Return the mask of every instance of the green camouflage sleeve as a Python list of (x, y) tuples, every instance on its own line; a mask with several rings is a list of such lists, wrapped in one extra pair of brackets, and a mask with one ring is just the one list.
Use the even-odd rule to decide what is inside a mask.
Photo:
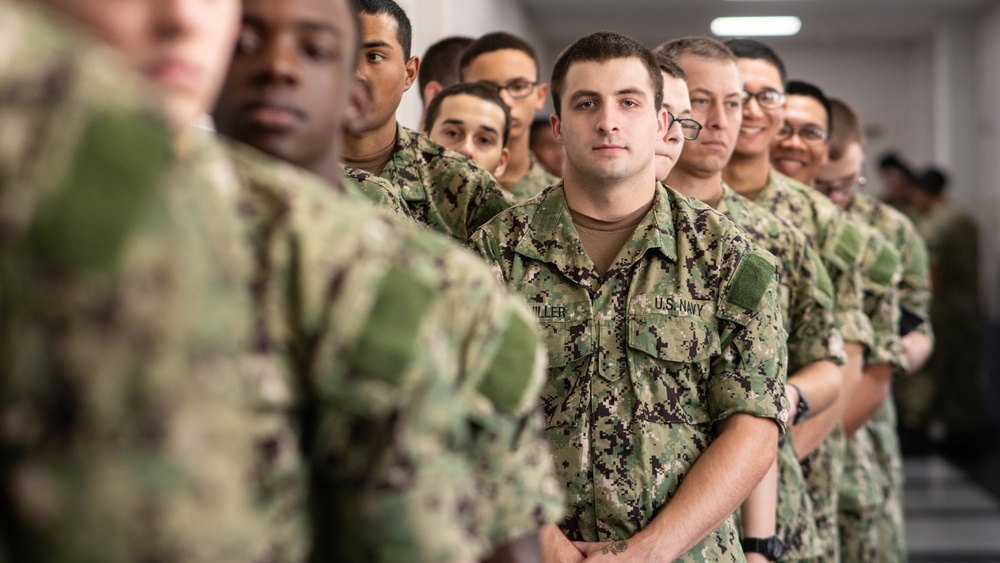
[(864, 312), (863, 303), (863, 280), (861, 268), (861, 262), (864, 238), (856, 226), (847, 220), (840, 219), (831, 222), (821, 252), (821, 256), (835, 288), (835, 321), (845, 342), (856, 342), (870, 348), (874, 339), (871, 324)]
[(256, 561), (265, 550), (266, 529), (247, 481), (253, 442), (246, 390), (236, 363), (249, 324), (242, 281), (250, 266), (246, 256), (220, 254), (214, 241), (234, 242), (225, 226), (235, 226), (232, 208), (210, 194), (181, 190), (181, 178), (171, 177), (170, 134), (139, 101), (148, 99), (114, 60), (35, 15), (0, 4), (0, 125), (0, 210), (0, 417), (7, 422), (0, 431), (0, 476), (5, 516), (0, 527), (0, 541), (11, 561)]
[(865, 365), (889, 364), (906, 369), (899, 336), (899, 285), (901, 277), (901, 262), (899, 254), (893, 246), (873, 228), (867, 228), (862, 232), (867, 238), (863, 255), (862, 266), (864, 277), (864, 309), (871, 322), (873, 333), (872, 343), (865, 355)]
[(930, 281), (930, 266), (927, 246), (911, 223), (907, 219), (905, 224), (900, 228), (901, 232), (896, 238), (899, 244), (899, 253), (903, 262), (903, 268), (902, 279), (900, 283), (900, 304), (908, 308), (926, 320), (916, 330), (933, 339), (934, 334), (930, 318), (931, 288)]
[(344, 187), (349, 192), (353, 192), (372, 202), (377, 206), (411, 219), (412, 216), (402, 197), (389, 181), (359, 169), (348, 166), (342, 164)]
[(788, 331), (789, 375), (804, 366), (813, 362), (826, 360), (841, 364), (846, 361), (843, 349), (843, 339), (834, 321), (835, 300), (834, 286), (819, 255), (805, 242), (798, 247), (795, 262), (800, 267), (785, 273), (790, 279), (793, 294), (790, 299), (790, 312), (791, 322)]

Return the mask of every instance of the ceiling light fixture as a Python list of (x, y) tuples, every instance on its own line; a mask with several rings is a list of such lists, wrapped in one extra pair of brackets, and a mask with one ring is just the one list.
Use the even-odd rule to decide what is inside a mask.
[(711, 24), (711, 30), (714, 35), (722, 37), (769, 36), (790, 36), (795, 35), (801, 30), (801, 21), (798, 17), (790, 16), (775, 16), (771, 17), (723, 17), (715, 18)]

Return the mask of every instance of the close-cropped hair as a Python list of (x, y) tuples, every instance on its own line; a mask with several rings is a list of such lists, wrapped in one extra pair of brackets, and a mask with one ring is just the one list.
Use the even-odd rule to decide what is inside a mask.
[(880, 157), (879, 164), (879, 170), (897, 169), (909, 180), (914, 182), (916, 175), (910, 166), (901, 159), (898, 154), (891, 152), (887, 152)]
[(420, 95), (423, 101), (425, 87), (432, 81), (440, 83), (444, 88), (460, 82), (459, 63), (462, 55), (467, 47), (475, 41), (471, 37), (453, 36), (442, 39), (427, 48), (422, 58), (418, 73), (418, 82)]
[(613, 31), (601, 31), (586, 36), (574, 42), (559, 55), (554, 66), (551, 81), (551, 90), (555, 114), (561, 118), (561, 99), (568, 71), (572, 64), (580, 62), (594, 62), (601, 63), (616, 59), (636, 58), (647, 68), (654, 99), (654, 107), (657, 111), (662, 107), (663, 93), (663, 78), (655, 55), (641, 43), (630, 37)]
[(673, 78), (684, 80), (688, 80), (686, 74), (677, 64), (675, 60), (661, 53), (654, 53), (656, 57), (657, 63), (661, 72)]
[(539, 64), (536, 52), (532, 46), (524, 40), (512, 34), (504, 32), (494, 32), (482, 36), (466, 48), (459, 62), (459, 73), (464, 81), (464, 70), (480, 55), (506, 49), (519, 51), (529, 56), (536, 66), (536, 72), (535, 81), (539, 80)]
[(783, 85), (787, 80), (787, 75), (785, 66), (782, 60), (772, 48), (762, 42), (750, 39), (729, 39), (724, 43), (730, 50), (737, 59), (745, 59), (762, 60), (768, 62), (778, 70)]
[(511, 118), (509, 108), (495, 89), (479, 83), (460, 83), (442, 89), (432, 100), (427, 109), (424, 121), (424, 131), (430, 132), (440, 116), (441, 105), (447, 98), (459, 95), (469, 95), (492, 103), (500, 108), (504, 115), (504, 125), (501, 132), (502, 146), (506, 146), (511, 127)]
[(827, 128), (828, 138), (834, 134), (834, 126), (832, 120), (832, 111), (830, 103), (828, 99), (820, 88), (812, 84), (802, 81), (793, 80), (788, 82), (786, 86), (786, 93), (790, 96), (801, 96), (813, 98), (823, 106), (827, 115)]
[(948, 176), (938, 168), (931, 166), (926, 169), (920, 176), (916, 178), (915, 184), (918, 189), (933, 196), (939, 196), (946, 190), (948, 183)]
[(664, 55), (676, 62), (680, 59), (682, 55), (689, 54), (704, 59), (715, 61), (729, 61), (736, 62), (736, 58), (728, 47), (718, 40), (705, 36), (690, 36), (664, 42), (655, 49), (655, 53)]
[(861, 119), (851, 107), (841, 100), (831, 98), (829, 100), (831, 111), (831, 119), (833, 126), (833, 133), (830, 137), (829, 154), (830, 159), (834, 161), (842, 158), (850, 144), (856, 142), (862, 146), (866, 145), (866, 140), (863, 125)]
[(369, 15), (375, 15), (386, 14), (393, 18), (397, 24), (397, 39), (403, 50), (404, 56), (404, 60), (409, 60), (411, 56), (412, 38), (412, 26), (410, 21), (404, 10), (393, 0), (359, 0), (360, 8), (360, 14)]

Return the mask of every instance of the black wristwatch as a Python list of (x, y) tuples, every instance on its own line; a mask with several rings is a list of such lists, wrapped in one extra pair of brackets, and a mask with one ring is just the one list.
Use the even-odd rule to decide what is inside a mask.
[(798, 394), (798, 401), (796, 407), (796, 414), (792, 422), (792, 425), (796, 425), (806, 418), (810, 407), (808, 402), (805, 396), (800, 389), (795, 384), (788, 383), (788, 385), (795, 389)]
[(776, 535), (765, 538), (745, 538), (741, 539), (741, 543), (744, 553), (760, 553), (772, 561), (776, 561), (782, 557), (784, 553), (784, 546)]

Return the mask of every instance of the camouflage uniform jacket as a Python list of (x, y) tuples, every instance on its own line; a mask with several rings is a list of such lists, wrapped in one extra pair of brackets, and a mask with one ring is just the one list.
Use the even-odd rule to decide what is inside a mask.
[(261, 316), (257, 339), (286, 352), (293, 373), (286, 411), (296, 413), (303, 451), (310, 462), (310, 502), (315, 560), (443, 561), (488, 555), (490, 548), (538, 530), (541, 525), (558, 521), (563, 507), (536, 405), (545, 372), (545, 354), (529, 311), (513, 296), (499, 289), (481, 259), (444, 237), (335, 191), (321, 181), (245, 148), (234, 153), (246, 190), (241, 207), (252, 228), (258, 264), (254, 293)]
[(405, 202), (395, 186), (386, 180), (360, 169), (341, 164), (345, 189), (350, 192), (354, 192), (375, 204), (377, 206), (411, 219), (412, 216)]
[(399, 192), (417, 221), (463, 242), (480, 226), (513, 202), (492, 176), (469, 159), (438, 144), (423, 135), (397, 124), (397, 139), (393, 156), (380, 175), (399, 188)]
[[(788, 335), (787, 345), (789, 354), (788, 369), (789, 376), (810, 363), (826, 360), (839, 364), (844, 363), (843, 341), (833, 321), (833, 287), (824, 265), (803, 234), (789, 224), (724, 186), (724, 196), (715, 209), (728, 217), (759, 246), (778, 258), (783, 322)], [(805, 491), (804, 477), (789, 436), (785, 434), (780, 441), (778, 456), (778, 493), (777, 534), (785, 547), (786, 558), (791, 560), (816, 559), (821, 555), (812, 513), (812, 503)]]
[[(753, 201), (790, 223), (804, 233), (820, 254), (834, 285), (836, 294), (834, 318), (844, 340), (870, 346), (873, 337), (871, 324), (863, 310), (863, 283), (861, 273), (863, 237), (856, 227), (844, 220), (841, 212), (828, 198), (771, 168), (767, 185)], [(826, 556), (835, 555), (838, 543), (836, 518), (837, 514), (837, 494), (843, 461), (844, 436), (839, 424), (827, 439), (807, 458), (801, 462), (813, 508), (820, 540)]]
[(152, 98), (113, 56), (21, 5), (0, 2), (0, 311), (0, 477), (4, 515), (0, 527), (0, 560), (23, 562), (256, 561), (268, 547), (269, 527), (249, 484), (255, 425), (236, 361), (247, 341), (250, 305), (243, 287), (251, 265), (229, 195), (208, 186), (197, 167), (176, 166), (170, 155), (171, 135), (141, 101)]
[(546, 171), (537, 160), (533, 153), (529, 151), (530, 159), (530, 166), (525, 176), (522, 178), (509, 190), (512, 195), (515, 202), (522, 202), (534, 197), (546, 188), (558, 183), (559, 179)]
[[(737, 412), (775, 419), (783, 429), (788, 410), (781, 382), (785, 366), (774, 258), (755, 247), (723, 216), (660, 185), (652, 207), (602, 280), (581, 244), (567, 207), (561, 183), (534, 199), (507, 210), (478, 231), (470, 241), (493, 266), (500, 279), (526, 298), (542, 325), (549, 352), (549, 378), (542, 395), (549, 440), (567, 496), (568, 513), (561, 527), (571, 540), (602, 541), (628, 538), (644, 528), (673, 496), (687, 472), (714, 439), (713, 424)], [(731, 517), (680, 560), (688, 561), (743, 560)]]

